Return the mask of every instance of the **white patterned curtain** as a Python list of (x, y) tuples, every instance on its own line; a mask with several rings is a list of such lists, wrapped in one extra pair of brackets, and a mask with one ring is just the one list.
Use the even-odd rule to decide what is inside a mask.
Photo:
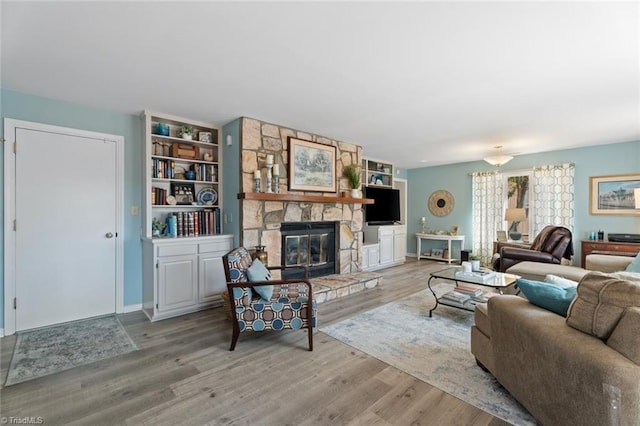
[(574, 164), (565, 163), (556, 165), (548, 165), (534, 168), (533, 175), (533, 210), (533, 214), (529, 213), (533, 219), (533, 235), (537, 235), (546, 225), (564, 226), (574, 233)]
[(498, 172), (478, 172), (472, 173), (473, 243), (472, 253), (479, 256), (483, 265), (487, 265), (491, 263), (493, 248), (493, 243), (496, 237), (496, 232), (503, 223), (504, 207), (505, 198), (504, 194), (503, 175)]

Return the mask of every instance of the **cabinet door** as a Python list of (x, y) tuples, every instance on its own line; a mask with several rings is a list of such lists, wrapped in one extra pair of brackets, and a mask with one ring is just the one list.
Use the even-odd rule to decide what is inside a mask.
[(379, 255), (380, 265), (392, 263), (394, 258), (393, 254), (394, 246), (394, 241), (393, 232), (389, 233), (381, 231), (379, 235)]
[(379, 245), (369, 247), (368, 256), (367, 262), (369, 267), (373, 267), (377, 266), (380, 262), (380, 256)]
[(394, 262), (404, 262), (406, 255), (406, 233), (401, 231), (394, 234)]
[(183, 308), (195, 305), (197, 301), (197, 256), (193, 255), (185, 255), (183, 256), (176, 256), (162, 257), (158, 258), (158, 311), (165, 311)]
[(199, 266), (199, 303), (211, 302), (217, 298), (226, 288), (226, 283), (224, 270), (221, 254), (210, 254), (206, 255), (200, 255)]

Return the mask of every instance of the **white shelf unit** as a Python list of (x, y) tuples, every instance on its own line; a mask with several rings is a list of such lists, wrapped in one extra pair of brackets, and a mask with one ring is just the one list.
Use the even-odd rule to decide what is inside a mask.
[(371, 270), (380, 269), (405, 263), (406, 259), (406, 246), (407, 230), (406, 225), (380, 225), (373, 226), (367, 225), (364, 229), (365, 240), (367, 244), (372, 243), (370, 246), (365, 245), (365, 249), (362, 256), (374, 254), (377, 254), (378, 263), (374, 264), (375, 255), (369, 258), (365, 263), (367, 270)]
[(384, 162), (368, 159), (363, 159), (363, 163), (362, 167), (363, 171), (363, 184), (367, 186), (379, 186), (393, 188), (393, 175), (394, 169), (392, 164)]
[[(222, 189), (219, 137), (220, 130), (210, 124), (160, 113), (145, 111), (142, 116), (144, 125), (145, 147), (143, 180), (145, 184), (144, 199), (143, 236), (150, 238), (154, 237), (152, 228), (153, 218), (165, 224), (168, 216), (180, 212), (210, 212), (221, 209)], [(173, 195), (180, 188), (193, 188), (191, 195), (195, 204), (184, 204), (172, 205), (166, 204), (166, 196)], [(194, 127), (198, 133), (193, 140), (184, 139), (177, 136), (178, 129), (185, 124)], [(198, 204), (198, 194), (202, 191), (217, 194), (216, 200), (208, 205)], [(170, 132), (168, 136), (159, 134), (157, 129), (159, 122), (169, 125)], [(218, 221), (218, 233), (214, 230), (204, 234), (198, 231), (198, 235), (208, 236), (222, 233), (222, 224)], [(201, 132), (211, 134), (211, 142), (199, 141), (198, 136)], [(196, 179), (186, 179), (185, 172), (192, 169), (196, 174)], [(183, 154), (184, 150), (198, 153), (196, 158), (188, 158)], [(184, 236), (195, 236), (183, 231)]]

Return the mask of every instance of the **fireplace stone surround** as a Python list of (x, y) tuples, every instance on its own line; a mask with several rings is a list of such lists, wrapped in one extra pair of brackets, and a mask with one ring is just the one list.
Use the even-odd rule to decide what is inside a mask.
[[(361, 249), (363, 238), (363, 213), (361, 204), (328, 202), (273, 201), (240, 199), (240, 240), (242, 245), (250, 249), (261, 244), (268, 253), (268, 265), (273, 266), (280, 265), (282, 256), (281, 245), (282, 238), (281, 224), (289, 222), (338, 222), (336, 262), (338, 266), (337, 273), (344, 274), (360, 271), (361, 257)], [(241, 121), (240, 147), (241, 157), (241, 192), (254, 192), (254, 172), (265, 168), (267, 154), (274, 155), (274, 163), (280, 165), (280, 194), (288, 194), (288, 153), (287, 138), (290, 136), (319, 143), (336, 146), (336, 170), (338, 186), (338, 193), (305, 192), (306, 195), (316, 195), (335, 196), (349, 189), (347, 180), (342, 175), (343, 166), (354, 163), (361, 164), (363, 149), (359, 146), (249, 118), (243, 117)], [(276, 273), (275, 278), (281, 277)]]

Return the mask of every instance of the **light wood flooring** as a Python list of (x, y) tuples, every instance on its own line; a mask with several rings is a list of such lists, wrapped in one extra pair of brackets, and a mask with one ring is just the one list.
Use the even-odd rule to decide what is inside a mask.
[[(188, 424), (235, 425), (421, 425), (501, 425), (508, 424), (436, 388), (318, 331), (314, 332), (314, 352), (308, 352), (306, 331), (241, 333), (235, 352), (228, 351), (231, 329), (222, 307), (180, 317), (152, 323), (140, 312), (120, 315), (120, 319), (140, 350), (134, 352), (12, 386), (0, 389), (0, 415), (7, 418), (42, 417), (44, 424), (143, 424), (166, 425)], [(409, 259), (406, 264), (380, 271), (384, 277), (382, 286), (321, 304), (319, 310), (320, 327), (414, 293), (427, 287), (428, 273), (447, 266), (433, 261)], [(0, 339), (0, 373), (4, 384), (15, 341), (14, 335)]]

